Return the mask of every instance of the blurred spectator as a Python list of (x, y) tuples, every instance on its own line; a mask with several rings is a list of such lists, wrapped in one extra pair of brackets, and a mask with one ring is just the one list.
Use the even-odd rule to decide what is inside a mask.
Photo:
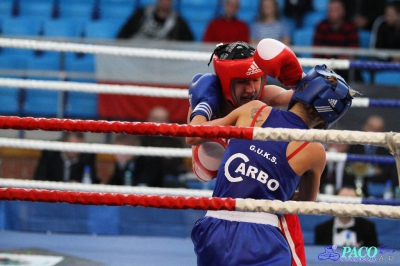
[[(345, 17), (346, 15), (346, 11), (344, 6), (341, 0), (331, 0), (328, 5), (327, 19), (323, 20), (317, 25), (314, 37), (313, 44), (315, 46), (327, 46), (346, 47), (350, 47), (357, 48), (359, 45), (359, 38), (356, 27), (352, 22), (346, 21)], [(318, 57), (323, 57), (330, 58), (333, 56), (327, 55), (318, 55)], [(340, 56), (337, 58), (348, 58), (348, 56)]]
[[(314, 245), (337, 245), (338, 247), (349, 246), (357, 247), (364, 246), (369, 247), (378, 246), (378, 238), (374, 223), (364, 218), (358, 217), (335, 217), (316, 226), (314, 230), (315, 232), (315, 238)], [(354, 187), (342, 187), (337, 194), (338, 196), (357, 197), (357, 194)]]
[[(400, 1), (394, 1), (387, 4), (385, 8), (384, 20), (379, 26), (376, 33), (375, 40), (375, 48), (384, 49), (391, 49), (400, 50)], [(389, 58), (390, 61), (395, 61), (400, 62), (400, 58)]]
[(147, 118), (147, 122), (160, 123), (168, 123), (170, 122), (170, 118), (169, 111), (165, 108), (161, 106), (157, 106), (153, 108), (152, 108), (149, 113)]
[(344, 6), (347, 11), (347, 19), (351, 21), (355, 24), (358, 29), (363, 30), (371, 30), (374, 20), (379, 16), (383, 15), (384, 11), (384, 7), (387, 1), (385, 0), (353, 0), (351, 1), (343, 1)]
[[(164, 186), (169, 187), (180, 187), (185, 186), (178, 181), (178, 176), (186, 172), (186, 166), (185, 168), (184, 158), (174, 157), (160, 157), (163, 162), (162, 173), (164, 180)], [(142, 146), (156, 147), (173, 148), (184, 148), (185, 144), (183, 139), (174, 137), (158, 136), (141, 136), (141, 142)], [(161, 106), (156, 106), (150, 110), (148, 115), (147, 122), (160, 123), (170, 123), (170, 119), (168, 110)]]
[(312, 0), (285, 0), (284, 7), (284, 15), (296, 21), (296, 27), (299, 28), (307, 26), (312, 26), (310, 25), (303, 25), (303, 19), (305, 14), (313, 11)]
[[(316, 29), (314, 34), (313, 45), (316, 46), (331, 46), (336, 47), (359, 48), (359, 37), (357, 29), (354, 23), (346, 20), (346, 11), (342, 1), (340, 0), (330, 0), (329, 5), (328, 3), (327, 19), (324, 20), (317, 24)], [(322, 58), (332, 58), (349, 59), (352, 57), (345, 55), (315, 55), (315, 57)], [(340, 75), (346, 80), (348, 80), (348, 70), (342, 70), (336, 72)], [(362, 79), (359, 76), (358, 79)]]
[[(329, 194), (333, 194), (337, 191), (344, 186), (355, 186), (354, 180), (355, 181), (353, 176), (348, 176), (345, 171), (345, 161), (341, 161), (337, 162), (333, 161), (327, 161), (326, 166), (321, 176), (320, 189), (321, 193)], [(342, 153), (346, 153), (349, 148), (348, 144), (331, 143), (327, 145), (327, 152)]]
[[(161, 157), (142, 156), (137, 156), (129, 154), (115, 154), (115, 165), (113, 174), (109, 180), (109, 184), (114, 185), (139, 186), (164, 187), (162, 171), (163, 162)], [(124, 135), (122, 134), (117, 136), (114, 142), (115, 145), (119, 145), (140, 146), (140, 138), (133, 135)]]
[[(68, 182), (99, 183), (96, 173), (96, 158), (95, 154), (83, 153), (66, 151), (64, 152), (43, 150), (35, 171), (34, 178), (36, 180), (59, 181)], [(60, 141), (65, 142), (74, 143), (77, 145), (84, 142), (84, 134), (80, 132), (63, 132)], [(90, 172), (90, 180), (84, 180), (84, 171)]]
[(192, 32), (184, 19), (172, 8), (173, 0), (157, 0), (156, 5), (150, 5), (146, 7), (138, 9), (137, 11), (133, 13), (123, 26), (117, 36), (118, 39), (148, 39), (165, 40), (188, 41), (193, 41), (194, 39)]
[(287, 45), (291, 43), (289, 29), (285, 23), (280, 20), (279, 9), (278, 4), (276, 0), (261, 0), (259, 3), (259, 12), (258, 17), (254, 24), (251, 27), (251, 42), (256, 43), (265, 38), (270, 38), (278, 40)]
[[(394, 185), (398, 184), (396, 176), (396, 166), (392, 164), (365, 163), (357, 162), (346, 163), (346, 168), (347, 174), (352, 175), (356, 178), (361, 178), (362, 184), (362, 191), (365, 197), (369, 196), (368, 190), (368, 186), (373, 185), (373, 183), (379, 183), (384, 184), (387, 180), (391, 180)], [(350, 145), (348, 152), (350, 154), (372, 155), (387, 156), (391, 155), (387, 147), (376, 146), (368, 145)], [(385, 132), (385, 124), (384, 119), (380, 116), (376, 115), (372, 115), (367, 118), (363, 126), (362, 130), (366, 132)]]
[(240, 0), (223, 0), (223, 15), (211, 21), (207, 27), (204, 36), (203, 41), (205, 42), (228, 43), (232, 42), (239, 41), (249, 42), (249, 30), (247, 24), (237, 18), (237, 14), (240, 8)]

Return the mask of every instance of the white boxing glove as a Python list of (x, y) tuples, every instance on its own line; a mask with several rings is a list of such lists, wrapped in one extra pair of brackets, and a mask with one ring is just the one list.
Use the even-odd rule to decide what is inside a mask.
[(197, 146), (193, 150), (193, 171), (199, 180), (203, 182), (207, 182), (212, 180), (217, 177), (218, 169), (220, 165), (223, 155), (227, 146), (227, 142), (223, 139), (214, 139), (210, 141)]
[(277, 79), (286, 86), (288, 86), (294, 90), (301, 79), (305, 75), (301, 66), (296, 56), (292, 50), (287, 46), (281, 42), (274, 39), (267, 38), (262, 40), (258, 43), (257, 48), (254, 55), (254, 61), (264, 73), (273, 78)]

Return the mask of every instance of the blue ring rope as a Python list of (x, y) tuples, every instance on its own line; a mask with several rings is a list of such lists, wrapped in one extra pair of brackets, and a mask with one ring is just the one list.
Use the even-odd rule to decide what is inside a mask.
[(384, 164), (395, 164), (396, 162), (394, 157), (390, 156), (378, 156), (364, 155), (352, 154), (348, 154), (347, 153), (346, 162), (364, 162)]
[[(396, 100), (380, 99), (369, 99), (369, 107), (400, 107), (400, 100)], [(400, 73), (399, 74), (400, 76)]]
[(350, 68), (354, 69), (373, 70), (400, 70), (400, 63), (385, 62), (373, 61), (372, 61), (351, 60), (350, 61)]
[(367, 198), (362, 198), (361, 204), (376, 205), (385, 205), (396, 206), (400, 206), (400, 199), (396, 199), (388, 200), (383, 199)]

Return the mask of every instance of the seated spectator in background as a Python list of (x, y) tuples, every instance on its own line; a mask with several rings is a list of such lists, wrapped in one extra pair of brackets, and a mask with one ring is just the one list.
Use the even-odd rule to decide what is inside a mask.
[(350, 1), (343, 1), (346, 11), (347, 16), (346, 16), (348, 20), (353, 22), (359, 30), (371, 30), (375, 19), (380, 16), (384, 14), (384, 7), (387, 1), (385, 0), (352, 0)]
[[(314, 230), (315, 232), (315, 236), (314, 245), (336, 245), (340, 247), (347, 246), (359, 247), (364, 246), (369, 247), (374, 246), (378, 246), (378, 238), (374, 223), (364, 218), (358, 217), (335, 217), (316, 226)], [(337, 195), (340, 196), (358, 197), (354, 187), (344, 187), (338, 191)]]
[(189, 27), (184, 19), (172, 8), (173, 0), (157, 0), (156, 5), (150, 5), (146, 7), (138, 9), (137, 11), (133, 13), (123, 26), (117, 35), (118, 39), (145, 39), (165, 40), (188, 41), (193, 41), (194, 37)]
[[(183, 158), (175, 157), (160, 157), (163, 162), (163, 171), (164, 185), (167, 187), (180, 187), (184, 186), (182, 183), (178, 182), (178, 176), (186, 172), (185, 162)], [(175, 137), (155, 136), (140, 136), (141, 140), (142, 146), (149, 147), (179, 148), (184, 148), (184, 139)], [(150, 110), (148, 115), (147, 122), (160, 123), (170, 123), (169, 114), (168, 110), (161, 106), (157, 106)]]
[[(368, 190), (368, 186), (372, 183), (386, 183), (387, 180), (391, 180), (393, 185), (398, 184), (396, 172), (396, 166), (392, 164), (365, 163), (357, 162), (346, 163), (346, 168), (347, 174), (362, 178), (363, 184), (362, 191), (365, 197), (369, 196)], [(389, 149), (386, 147), (367, 145), (350, 145), (348, 152), (350, 154), (372, 155), (387, 156), (391, 156)], [(362, 130), (366, 132), (385, 132), (385, 123), (384, 119), (380, 116), (376, 115), (372, 115), (368, 117), (363, 125)]]
[[(385, 11), (384, 20), (378, 28), (375, 39), (376, 39), (375, 48), (384, 49), (389, 49), (400, 50), (400, 1), (394, 1), (386, 4)], [(400, 62), (400, 58), (389, 58), (389, 61), (393, 61)]]
[[(96, 173), (96, 158), (95, 154), (84, 153), (65, 151), (53, 151), (43, 150), (35, 171), (34, 178), (36, 180), (58, 181), (63, 182), (83, 182), (84, 172), (86, 167), (86, 171), (90, 171), (90, 180), (85, 181), (85, 183), (99, 183)], [(65, 142), (74, 143), (77, 145), (84, 142), (84, 134), (80, 132), (63, 132), (60, 141)]]
[[(178, 181), (178, 176), (186, 172), (186, 168), (184, 158), (174, 157), (159, 157), (163, 162), (163, 170), (164, 186), (169, 187), (181, 187), (185, 185)], [(141, 136), (141, 142), (142, 146), (156, 147), (175, 148), (184, 148), (185, 144), (183, 138), (170, 137), (164, 136)], [(170, 123), (169, 111), (165, 108), (161, 106), (157, 106), (150, 110), (148, 115), (147, 122), (160, 123)]]
[[(327, 194), (333, 194), (337, 191), (343, 186), (354, 186), (354, 181), (355, 181), (353, 176), (348, 176), (345, 171), (345, 167), (346, 161), (327, 161), (325, 168), (321, 176), (320, 187), (320, 192)], [(349, 148), (348, 144), (331, 143), (327, 145), (327, 152), (346, 153)]]
[(284, 7), (284, 15), (294, 20), (295, 20), (297, 29), (298, 28), (312, 26), (314, 25), (303, 25), (303, 19), (305, 14), (313, 11), (312, 0), (285, 0)]
[[(163, 166), (161, 157), (141, 156), (137, 156), (129, 154), (115, 154), (115, 166), (113, 174), (109, 180), (109, 184), (114, 185), (139, 186), (164, 187), (163, 178), (163, 174), (162, 170)], [(140, 138), (133, 135), (124, 135), (122, 134), (117, 136), (114, 142), (115, 145), (119, 145), (140, 146)]]
[[(356, 27), (353, 23), (346, 20), (346, 11), (342, 1), (340, 0), (330, 0), (329, 5), (328, 3), (327, 19), (324, 20), (317, 24), (316, 30), (314, 35), (313, 44), (315, 46), (327, 46), (346, 47), (350, 47), (355, 48), (359, 47), (359, 38), (358, 33)], [(330, 58), (333, 56), (327, 55), (317, 55), (320, 57)], [(348, 56), (340, 56), (340, 55), (336, 58), (348, 58)]]
[(203, 39), (204, 42), (228, 43), (232, 42), (239, 41), (249, 42), (249, 31), (248, 26), (245, 22), (238, 19), (237, 16), (240, 6), (240, 0), (223, 0), (223, 8), (224, 12), (223, 15), (211, 21), (207, 27)]
[(251, 25), (251, 41), (254, 45), (265, 38), (269, 38), (278, 40), (287, 45), (290, 45), (291, 40), (288, 26), (280, 20), (279, 12), (279, 8), (278, 4), (276, 0), (261, 0), (259, 3), (259, 12), (257, 20)]
[[(331, 46), (335, 47), (358, 48), (359, 46), (359, 38), (358, 31), (354, 23), (346, 20), (346, 10), (341, 0), (330, 0), (329, 5), (328, 3), (327, 19), (324, 20), (317, 24), (316, 29), (314, 35), (313, 46)], [(322, 58), (331, 58), (350, 59), (351, 57), (347, 55), (320, 55), (316, 54), (315, 57)], [(347, 80), (349, 75), (348, 74), (348, 70), (337, 71), (337, 73)]]

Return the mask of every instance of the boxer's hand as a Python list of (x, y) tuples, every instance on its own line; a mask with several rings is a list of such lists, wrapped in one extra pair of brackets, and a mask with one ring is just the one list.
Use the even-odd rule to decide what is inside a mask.
[(212, 180), (217, 177), (219, 167), (224, 153), (228, 145), (227, 140), (223, 139), (213, 139), (208, 142), (203, 143), (200, 145), (194, 147), (192, 160), (193, 164), (193, 171), (196, 176), (199, 180), (203, 182), (207, 182)]
[(286, 86), (288, 86), (294, 90), (301, 79), (304, 75), (303, 70), (295, 54), (289, 47), (282, 43), (274, 39), (267, 38), (262, 40), (258, 43), (257, 48), (254, 55), (254, 59), (255, 63), (259, 66), (261, 70), (269, 76), (277, 79)]
[(194, 116), (199, 115), (206, 117), (208, 121), (218, 112), (219, 100), (220, 102), (221, 87), (220, 82), (217, 76), (213, 74), (208, 73), (206, 74), (198, 74), (194, 76), (190, 84), (189, 89), (189, 100), (190, 106), (193, 111), (189, 119), (192, 120)]

